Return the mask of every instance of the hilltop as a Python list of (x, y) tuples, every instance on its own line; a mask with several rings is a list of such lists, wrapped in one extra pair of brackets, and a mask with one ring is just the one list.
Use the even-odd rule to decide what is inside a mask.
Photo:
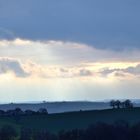
[(22, 108), (20, 109), (25, 110), (29, 109), (35, 111), (36, 111), (40, 108), (46, 108), (48, 111), (48, 113), (59, 113), (75, 111), (86, 110), (96, 110), (109, 109), (110, 107), (108, 102), (97, 102), (81, 101), (65, 101), (61, 102), (46, 102), (30, 103), (32, 102), (28, 103), (16, 103), (4, 104), (0, 104), (0, 110), (9, 110), (17, 108)]
[[(39, 110), (41, 108), (45, 108), (47, 109), (49, 114), (54, 113), (60, 113), (67, 112), (78, 111), (83, 110), (81, 111), (98, 110), (110, 109), (109, 100), (106, 101), (95, 102), (83, 101), (71, 101), (55, 102), (37, 102), (15, 103), (0, 104), (0, 110), (9, 110), (17, 108), (22, 108), (20, 109), (25, 110), (29, 109), (35, 111)], [(132, 99), (132, 103), (133, 102), (135, 107), (140, 107), (140, 103), (139, 100), (133, 101)]]

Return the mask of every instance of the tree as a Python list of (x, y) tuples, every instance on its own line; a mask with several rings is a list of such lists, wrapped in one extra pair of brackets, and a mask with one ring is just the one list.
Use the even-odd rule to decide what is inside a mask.
[(15, 108), (17, 109), (13, 110), (13, 116), (16, 122), (19, 123), (21, 116), (22, 115), (25, 113), (19, 108)]
[(127, 99), (127, 100), (124, 101), (125, 108), (132, 108), (133, 106), (132, 102), (131, 101)]
[(125, 102), (121, 102), (121, 108), (125, 108)]
[(25, 115), (31, 115), (36, 114), (36, 112), (32, 110), (28, 110), (30, 109), (26, 110), (25, 109), (25, 113), (24, 111)]
[(118, 99), (117, 101), (116, 99), (115, 104), (119, 110), (121, 103)]
[(111, 100), (110, 102), (110, 106), (114, 108), (113, 109), (115, 108), (115, 100)]
[(116, 107), (117, 108), (133, 108), (133, 103), (129, 100), (128, 99), (122, 102), (118, 100), (111, 100), (110, 102), (110, 106), (114, 108)]
[(19, 108), (15, 108), (17, 109), (13, 110), (15, 115), (23, 115), (23, 111)]

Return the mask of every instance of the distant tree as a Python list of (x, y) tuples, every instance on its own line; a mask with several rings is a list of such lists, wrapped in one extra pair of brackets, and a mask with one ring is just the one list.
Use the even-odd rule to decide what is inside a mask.
[(17, 108), (13, 110), (13, 116), (16, 122), (19, 123), (20, 119), (21, 119), (21, 115), (25, 114), (24, 113), (20, 108)]
[(24, 111), (25, 115), (31, 115), (36, 114), (36, 112), (32, 110), (28, 110), (30, 109), (26, 110), (25, 109), (25, 113)]
[(133, 108), (133, 103), (129, 100), (128, 99), (122, 102), (118, 100), (111, 100), (110, 102), (110, 106), (114, 108), (116, 107), (117, 108)]
[(125, 108), (133, 108), (133, 105), (131, 101), (127, 99), (127, 100), (124, 101)]
[(45, 104), (48, 102), (44, 101), (42, 102)]
[(125, 108), (125, 102), (121, 102), (121, 106), (120, 104), (121, 108)]
[(115, 108), (115, 100), (111, 100), (110, 102), (110, 106), (114, 108), (113, 109)]
[(121, 102), (118, 100), (116, 100), (115, 103), (116, 107), (119, 109), (121, 105)]
[(6, 114), (9, 115), (14, 116), (19, 115), (23, 115), (24, 112), (19, 108), (15, 108), (14, 110), (7, 110)]
[(23, 113), (23, 111), (19, 108), (15, 108), (17, 109), (13, 110), (15, 115), (22, 115)]

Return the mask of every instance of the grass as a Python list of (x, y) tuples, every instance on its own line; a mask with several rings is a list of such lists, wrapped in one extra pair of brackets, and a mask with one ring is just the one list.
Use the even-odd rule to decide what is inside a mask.
[(47, 129), (51, 132), (57, 132), (64, 129), (64, 130), (68, 130), (78, 128), (86, 128), (91, 124), (98, 122), (102, 122), (111, 123), (115, 122), (117, 120), (123, 120), (127, 121), (131, 124), (133, 124), (139, 122), (140, 122), (140, 108), (135, 108), (131, 109), (117, 109), (99, 110), (88, 111), (72, 112), (55, 114), (43, 115), (37, 115), (25, 116), (21, 116), (19, 121), (18, 124), (14, 117), (10, 118), (11, 117), (0, 117), (0, 127), (2, 127), (4, 125), (11, 125), (17, 129), (18, 132), (21, 129), (19, 128), (25, 127), (35, 129)]

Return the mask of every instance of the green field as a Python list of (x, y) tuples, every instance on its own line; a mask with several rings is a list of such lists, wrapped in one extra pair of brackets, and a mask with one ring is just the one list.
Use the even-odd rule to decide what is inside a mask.
[(127, 121), (131, 124), (133, 124), (139, 122), (140, 122), (140, 108), (135, 108), (131, 109), (114, 109), (102, 110), (98, 111), (98, 110), (91, 111), (87, 111), (73, 112), (56, 114), (42, 115), (21, 116), (20, 117), (18, 120), (18, 121), (13, 117), (0, 117), (0, 126), (7, 125), (11, 125), (17, 129), (18, 130), (23, 127), (35, 129), (47, 129), (51, 132), (57, 132), (64, 129), (64, 130), (68, 130), (76, 128), (86, 128), (91, 124), (98, 122), (102, 122), (111, 123), (115, 122), (117, 120), (123, 120)]

